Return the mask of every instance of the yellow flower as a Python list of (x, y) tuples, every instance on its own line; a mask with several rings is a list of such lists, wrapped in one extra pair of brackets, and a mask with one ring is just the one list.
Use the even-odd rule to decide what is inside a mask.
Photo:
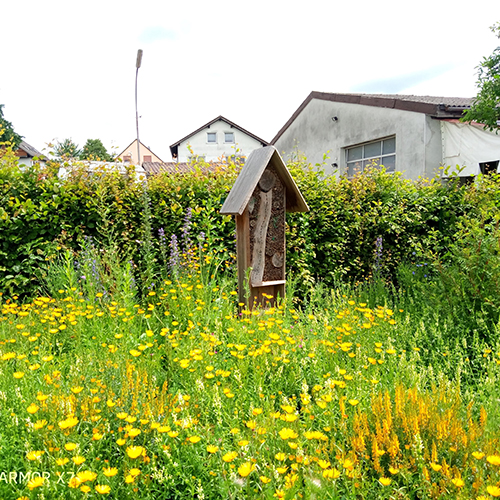
[(75, 386), (77, 387), (72, 387), (71, 390), (74, 394), (79, 394), (83, 389), (83, 387), (81, 386)]
[(87, 484), (86, 486), (85, 484), (81, 486), (80, 489), (83, 493), (88, 493), (92, 490), (91, 489)]
[(284, 466), (283, 467), (279, 467), (276, 469), (279, 474), (285, 474), (288, 469), (288, 467)]
[(103, 474), (107, 477), (111, 477), (115, 476), (118, 472), (118, 469), (115, 467), (109, 467), (103, 469)]
[(64, 430), (67, 429), (71, 428), (77, 425), (78, 423), (78, 418), (74, 417), (68, 417), (68, 418), (58, 423), (59, 427)]
[(227, 453), (222, 457), (223, 461), (228, 462), (228, 463), (233, 461), (237, 456), (237, 452), (232, 451), (234, 452), (229, 452)]
[(39, 406), (35, 405), (37, 404), (32, 403), (27, 409), (28, 413), (32, 414), (36, 413), (39, 409)]
[(69, 459), (67, 458), (59, 458), (56, 460), (56, 464), (59, 466), (63, 466), (69, 462)]
[(257, 415), (261, 414), (263, 410), (261, 409), (263, 408), (254, 408), (252, 411), (253, 415), (257, 416)]
[(322, 459), (317, 461), (318, 465), (323, 469), (326, 469), (331, 465), (329, 461), (323, 460)]
[(86, 461), (85, 457), (81, 456), (76, 456), (72, 458), (73, 461), (76, 465), (80, 465)]
[(100, 494), (109, 494), (111, 490), (110, 486), (108, 485), (96, 485), (95, 490)]
[(280, 461), (282, 461), (286, 459), (287, 455), (285, 453), (281, 452), (275, 455), (275, 458)]
[(125, 412), (121, 412), (116, 415), (118, 419), (123, 419), (127, 418), (128, 414)]
[(134, 459), (138, 458), (139, 456), (143, 454), (144, 450), (145, 449), (141, 446), (129, 446), (126, 450), (127, 455), (131, 458)]
[(465, 483), (464, 482), (459, 476), (458, 478), (451, 479), (451, 481), (455, 486), (459, 488), (463, 487)]
[(207, 447), (207, 451), (212, 454), (217, 452), (219, 449), (219, 447), (214, 445), (208, 445)]
[(472, 454), (474, 458), (476, 458), (478, 460), (482, 459), (485, 455), (483, 452), (473, 452)]
[(69, 480), (68, 485), (71, 488), (78, 488), (81, 483), (81, 482), (77, 476), (74, 476)]
[(486, 459), (490, 464), (495, 465), (500, 465), (500, 456), (498, 455), (490, 455), (489, 457), (488, 455)]
[(434, 463), (431, 463), (430, 465), (433, 470), (437, 472), (441, 470), (442, 466), (438, 464)]
[(75, 443), (73, 443), (69, 442), (71, 443), (66, 443), (64, 446), (67, 451), (72, 451), (76, 449), (78, 445)]
[(134, 476), (133, 476), (129, 474), (130, 475), (127, 475), (125, 479), (125, 483), (129, 484), (134, 482), (135, 479)]
[(141, 434), (141, 430), (136, 428), (133, 428), (128, 431), (129, 436), (133, 438)]
[(174, 438), (178, 436), (179, 434), (179, 432), (175, 431), (169, 431), (168, 434), (170, 437)]
[(249, 420), (251, 421), (247, 421), (246, 424), (247, 427), (253, 430), (257, 427), (257, 425), (255, 421)]
[(123, 446), (126, 442), (126, 440), (122, 438), (118, 438), (116, 442), (119, 446)]
[(88, 471), (83, 471), (78, 473), (77, 476), (79, 479), (81, 483), (87, 482), (90, 481), (94, 481), (98, 475), (94, 472), (90, 471), (86, 470)]
[(280, 437), (284, 440), (291, 439), (296, 439), (298, 436), (298, 434), (294, 431), (292, 429), (286, 428), (284, 428), (279, 431), (279, 433)]
[(92, 440), (95, 441), (101, 440), (104, 436), (104, 434), (100, 433), (94, 433), (92, 437)]
[(24, 376), (24, 372), (18, 371), (13, 373), (14, 378), (19, 379), (23, 377)]
[(399, 473), (399, 469), (393, 467), (389, 467), (389, 472), (393, 475), (397, 474)]
[(27, 485), (30, 490), (32, 490), (35, 488), (40, 487), (44, 484), (45, 478), (43, 477), (35, 477), (28, 481)]
[(132, 356), (137, 357), (141, 355), (141, 352), (135, 349), (133, 349), (129, 351)]
[(259, 477), (262, 483), (263, 482), (265, 484), (269, 483), (271, 480), (271, 479), (265, 476), (261, 476)]
[(238, 473), (243, 477), (247, 477), (251, 472), (255, 470), (255, 465), (250, 462), (244, 462), (238, 469)]
[(32, 461), (40, 459), (44, 452), (45, 451), (30, 451), (26, 456), (28, 460)]
[(339, 477), (340, 475), (340, 471), (339, 471), (335, 468), (331, 469), (327, 469), (323, 471), (323, 477), (327, 479), (335, 479)]
[(42, 428), (46, 425), (47, 425), (47, 421), (45, 420), (39, 420), (34, 424), (34, 428), (37, 430), (41, 429)]
[(238, 445), (242, 447), (244, 447), (248, 445), (249, 443), (249, 441), (247, 440), (242, 440), (238, 442)]
[(187, 439), (192, 443), (196, 443), (200, 441), (201, 439), (201, 437), (197, 436), (191, 436)]
[(235, 435), (238, 434), (240, 432), (238, 428), (233, 428), (229, 431), (231, 435), (232, 434)]
[(355, 399), (351, 399), (348, 401), (350, 405), (355, 406), (359, 403), (359, 401)]
[(491, 496), (496, 497), (500, 497), (500, 488), (497, 486), (487, 486), (487, 491)]
[(389, 478), (381, 477), (380, 476), (379, 481), (383, 486), (387, 486), (391, 484), (392, 480)]

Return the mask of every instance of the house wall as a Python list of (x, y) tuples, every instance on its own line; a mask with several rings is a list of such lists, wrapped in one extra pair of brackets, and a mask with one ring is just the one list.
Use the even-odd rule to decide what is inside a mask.
[[(263, 146), (260, 142), (238, 129), (232, 127), (221, 119), (206, 128), (191, 136), (185, 141), (180, 143), (178, 147), (178, 162), (188, 162), (192, 155), (204, 156), (206, 161), (217, 161), (222, 157), (229, 157), (233, 155), (248, 157), (251, 151)], [(230, 132), (234, 133), (234, 143), (224, 143), (224, 132)], [(207, 132), (216, 132), (217, 143), (207, 143)], [(190, 152), (189, 147), (191, 147), (192, 153)]]
[(131, 153), (131, 164), (138, 164), (142, 165), (144, 161), (144, 156), (151, 156), (151, 160), (147, 161), (158, 162), (162, 162), (162, 160), (155, 155), (145, 146), (141, 142), (140, 147), (140, 152), (141, 160), (137, 163), (137, 139), (121, 153), (119, 157), (123, 162), (125, 159)]
[[(345, 152), (344, 148), (393, 136), (396, 136), (396, 171), (401, 171), (406, 178), (416, 179), (420, 176), (430, 177), (439, 172), (441, 157), (441, 139), (439, 122), (420, 113), (387, 108), (312, 99), (274, 145), (287, 161), (298, 151), (304, 154), (309, 162), (314, 164), (323, 162), (323, 155), (327, 152), (329, 157), (323, 167), (326, 174), (344, 173), (346, 168)], [(336, 121), (331, 119), (337, 117)]]

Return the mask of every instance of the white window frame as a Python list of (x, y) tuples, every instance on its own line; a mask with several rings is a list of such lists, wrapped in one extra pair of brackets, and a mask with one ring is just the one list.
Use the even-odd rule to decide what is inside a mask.
[[(355, 174), (363, 172), (366, 167), (370, 166), (377, 167), (380, 165), (384, 165), (388, 173), (392, 173), (396, 171), (396, 136), (394, 135), (343, 148), (345, 151), (345, 171), (348, 177), (352, 178)], [(365, 154), (365, 147), (374, 145), (380, 142), (380, 153), (376, 155)], [(357, 148), (362, 148), (362, 152), (361, 157), (353, 160), (349, 160), (349, 152)], [(394, 140), (394, 150), (389, 152), (384, 153), (383, 147), (384, 145), (384, 140), (388, 142)], [(394, 158), (394, 167), (387, 167), (384, 163), (384, 158), (390, 158)]]
[[(235, 136), (233, 131), (229, 131), (231, 132), (224, 132), (224, 143), (227, 144), (235, 144)], [(232, 140), (227, 142), (226, 137), (229, 133), (230, 134), (232, 135)]]
[[(207, 144), (217, 144), (217, 132), (207, 132)], [(215, 138), (215, 140), (214, 141), (210, 141), (209, 138), (212, 134)]]

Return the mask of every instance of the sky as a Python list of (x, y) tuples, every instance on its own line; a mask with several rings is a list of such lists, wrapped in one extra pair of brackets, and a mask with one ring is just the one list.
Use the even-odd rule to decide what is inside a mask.
[(101, 139), (108, 150), (118, 154), (136, 138), (135, 91), (137, 50), (144, 50), (137, 81), (140, 140), (164, 161), (171, 161), (170, 146), (208, 122), (221, 115), (264, 140), (270, 142), (311, 91), (342, 93), (378, 93), (468, 97), (476, 95), (476, 67), (500, 42), (488, 28), (500, 19), (499, 0), (478, 0), (462, 4), (449, 0), (421, 0), (417, 2), (352, 0), (343, 2), (332, 0), (255, 0), (251, 2), (211, 0), (143, 0), (139, 2), (107, 0), (67, 1), (56, 0), (20, 0), (3, 4), (0, 25), (2, 37), (2, 63), (0, 67), (0, 104), (4, 104), (4, 115), (31, 146), (47, 154), (50, 144), (70, 138), (82, 148), (87, 139)]

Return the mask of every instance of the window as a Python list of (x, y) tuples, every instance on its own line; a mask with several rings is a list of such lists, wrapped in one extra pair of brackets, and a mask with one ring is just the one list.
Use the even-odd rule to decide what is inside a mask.
[(207, 143), (216, 143), (217, 141), (216, 132), (208, 132), (207, 135)]
[(144, 155), (143, 160), (145, 162), (151, 162), (152, 160), (152, 156), (150, 155)]
[(224, 135), (224, 142), (227, 143), (234, 143), (234, 133), (232, 132), (225, 132)]
[(491, 161), (480, 163), (479, 164), (481, 174), (486, 175), (498, 172), (499, 160), (494, 160), (496, 161)]
[(370, 167), (384, 166), (387, 172), (395, 172), (395, 137), (389, 138), (356, 146), (348, 148), (346, 148), (346, 167), (348, 177), (352, 177), (357, 173), (363, 172), (365, 168)]
[(189, 163), (205, 162), (205, 156), (197, 155), (191, 155), (193, 156), (189, 156), (188, 159)]

